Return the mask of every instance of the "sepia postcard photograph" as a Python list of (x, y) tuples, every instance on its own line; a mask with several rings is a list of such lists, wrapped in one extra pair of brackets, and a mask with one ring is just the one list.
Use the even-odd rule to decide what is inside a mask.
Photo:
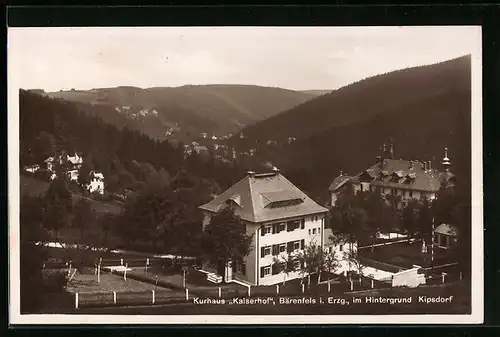
[(352, 26), (340, 27), (48, 27), (8, 29), (9, 308), (11, 324), (434, 324), (483, 322), (482, 63), (481, 26)]

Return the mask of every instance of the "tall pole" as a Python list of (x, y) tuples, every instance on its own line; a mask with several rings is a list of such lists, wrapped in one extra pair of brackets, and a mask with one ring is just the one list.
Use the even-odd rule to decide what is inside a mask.
[(433, 273), (434, 261), (434, 232), (435, 224), (434, 222), (435, 220), (433, 216), (432, 221), (432, 230), (431, 245), (432, 243), (431, 250), (431, 270)]

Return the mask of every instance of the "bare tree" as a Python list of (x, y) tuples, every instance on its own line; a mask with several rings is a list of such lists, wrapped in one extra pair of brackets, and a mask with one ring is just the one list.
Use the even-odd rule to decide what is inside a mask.
[(293, 264), (297, 259), (296, 255), (295, 255), (291, 253), (289, 254), (281, 254), (277, 256), (273, 256), (273, 264), (275, 264), (281, 266), (281, 270), (284, 274), (283, 286), (285, 284), (288, 277), (291, 272), (295, 271), (294, 265)]
[(354, 267), (354, 269), (358, 275), (359, 277), (359, 281), (361, 284), (361, 277), (363, 273), (363, 271), (366, 267), (362, 262), (357, 251), (358, 250), (350, 249), (344, 253), (344, 258), (348, 261), (350, 265)]

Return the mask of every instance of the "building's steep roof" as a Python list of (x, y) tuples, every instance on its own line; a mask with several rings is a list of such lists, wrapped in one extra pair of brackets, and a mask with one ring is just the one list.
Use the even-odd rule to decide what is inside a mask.
[(78, 164), (82, 164), (83, 162), (83, 161), (82, 157), (78, 156), (79, 155), (75, 153), (75, 154), (76, 155), (72, 156), (67, 155), (67, 159), (70, 163), (74, 165)]
[(248, 175), (224, 192), (209, 202), (198, 208), (212, 212), (217, 212), (227, 206), (230, 199), (234, 204), (235, 214), (248, 221), (255, 222), (269, 221), (326, 212), (329, 210), (319, 205), (278, 172), (263, 174), (254, 174)]
[(391, 188), (398, 188), (434, 192), (438, 191), (441, 186), (442, 182), (448, 181), (454, 177), (450, 172), (441, 172), (435, 169), (425, 169), (424, 164), (418, 161), (410, 161), (399, 159), (384, 159), (383, 164), (383, 168), (379, 163), (362, 172), (351, 180), (357, 182), (362, 181), (366, 176), (371, 177), (370, 185)]
[(335, 191), (337, 190), (345, 184), (352, 177), (345, 175), (341, 175), (337, 177), (336, 177), (332, 183), (329, 188), (329, 191)]
[(436, 233), (453, 236), (457, 236), (458, 232), (457, 228), (451, 225), (442, 223), (444, 224), (439, 225), (434, 231)]

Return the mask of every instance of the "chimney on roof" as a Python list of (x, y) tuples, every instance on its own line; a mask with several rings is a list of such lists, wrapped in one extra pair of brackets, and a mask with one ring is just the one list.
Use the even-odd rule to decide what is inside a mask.
[(248, 171), (246, 172), (247, 176), (253, 177), (255, 174), (255, 172), (253, 171)]
[(428, 169), (428, 162), (426, 161), (424, 161), (423, 164), (424, 171), (427, 171)]
[(273, 166), (272, 170), (274, 173), (278, 173), (281, 171), (275, 166)]
[(431, 170), (432, 169), (431, 162), (432, 161), (428, 161), (428, 170)]

